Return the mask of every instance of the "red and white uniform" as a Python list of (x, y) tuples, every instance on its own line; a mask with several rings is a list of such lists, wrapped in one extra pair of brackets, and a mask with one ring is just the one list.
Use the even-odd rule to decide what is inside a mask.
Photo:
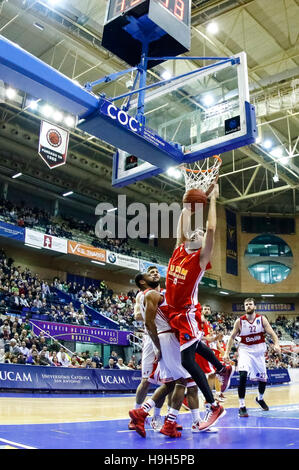
[(265, 341), (265, 332), (263, 324), (263, 317), (257, 313), (253, 321), (249, 322), (246, 315), (240, 316), (240, 331), (239, 336), (241, 340), (239, 344), (238, 355), (239, 353), (238, 362), (238, 371), (247, 371), (250, 380), (255, 381), (267, 381), (267, 376), (265, 358), (265, 353), (267, 349)]
[[(162, 357), (160, 361), (154, 364), (152, 372), (149, 378), (149, 381), (155, 383), (164, 383), (174, 381), (180, 379), (180, 378), (189, 379), (188, 386), (195, 385), (189, 373), (185, 370), (181, 364), (180, 345), (174, 333), (169, 324), (167, 315), (168, 307), (165, 296), (165, 290), (159, 293), (164, 297), (158, 308), (156, 313), (155, 322), (160, 343)], [(157, 350), (153, 344), (154, 353)], [(149, 291), (149, 288), (145, 293)]]
[[(175, 249), (169, 262), (166, 280), (166, 296), (169, 307), (168, 313), (170, 325), (179, 335), (180, 346), (182, 350), (201, 339), (203, 333), (200, 326), (201, 322), (201, 306), (198, 300), (198, 286), (205, 272), (200, 266), (200, 250), (193, 252), (187, 252), (184, 242)], [(209, 262), (205, 269), (210, 269), (211, 266)]]
[[(214, 367), (205, 359), (200, 355), (196, 353), (195, 356), (195, 360), (196, 362), (201, 368), (206, 375), (209, 375), (215, 371)], [(209, 322), (205, 321), (203, 324), (203, 333), (202, 342), (206, 344), (208, 347), (212, 349), (211, 346), (212, 343), (208, 343), (205, 339), (205, 337), (210, 335), (213, 331), (213, 330)]]

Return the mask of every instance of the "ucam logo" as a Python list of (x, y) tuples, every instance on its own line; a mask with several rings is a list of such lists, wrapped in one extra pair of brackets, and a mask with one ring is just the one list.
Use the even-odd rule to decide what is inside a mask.
[(113, 384), (126, 384), (125, 379), (125, 377), (117, 376), (113, 376), (107, 375), (109, 376), (101, 376), (101, 380), (103, 384), (108, 384), (106, 383)]
[(133, 117), (128, 115), (125, 111), (119, 109), (115, 106), (113, 104), (109, 104), (107, 110), (107, 114), (111, 119), (116, 120), (122, 125), (125, 127), (127, 127), (134, 132), (137, 132), (139, 124), (137, 120)]
[(17, 382), (15, 381), (24, 382), (32, 382), (31, 374), (30, 373), (26, 374), (25, 372), (21, 373), (16, 372), (12, 371), (0, 371), (0, 380), (3, 381), (8, 381)]

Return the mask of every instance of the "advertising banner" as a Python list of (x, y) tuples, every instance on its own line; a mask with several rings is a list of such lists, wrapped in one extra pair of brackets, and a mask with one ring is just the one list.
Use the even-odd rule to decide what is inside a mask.
[(41, 157), (50, 169), (56, 168), (66, 163), (67, 154), (69, 141), (69, 132), (64, 129), (46, 121), (42, 121), (40, 130), (39, 147), (38, 152)]
[(134, 270), (139, 271), (139, 261), (141, 261), (137, 258), (135, 258), (125, 255), (109, 251), (107, 251), (107, 263), (112, 264), (129, 269), (133, 269)]
[[(284, 368), (280, 369), (267, 369), (268, 383), (269, 384), (274, 384), (279, 383), (290, 382), (290, 378), (289, 374), (288, 369), (282, 369)], [(239, 383), (239, 373), (235, 372), (231, 378), (230, 387), (238, 387)], [(250, 380), (247, 380), (247, 384), (250, 385), (256, 385), (257, 383)]]
[(72, 324), (56, 323), (39, 320), (32, 320), (31, 318), (30, 323), (32, 324), (33, 332), (38, 335), (42, 329), (46, 336), (51, 336), (59, 341), (63, 340), (68, 341), (76, 341), (90, 343), (95, 343), (116, 345), (129, 346), (129, 341), (130, 331), (114, 330), (104, 329), (96, 327), (78, 325)]
[(53, 236), (40, 232), (25, 228), (25, 243), (35, 246), (55, 251), (62, 253), (67, 253), (67, 240)]
[(0, 236), (15, 239), (13, 240), (24, 241), (25, 237), (25, 229), (21, 227), (1, 221), (0, 222)]
[(69, 240), (68, 243), (68, 253), (74, 255), (81, 256), (90, 259), (105, 263), (106, 261), (106, 250), (87, 245), (74, 241)]
[(141, 372), (132, 370), (115, 370), (74, 368), (62, 367), (40, 366), (9, 364), (0, 364), (0, 388), (17, 389), (56, 390), (89, 391), (127, 391), (131, 390), (135, 391), (141, 380)]
[[(256, 304), (256, 310), (259, 312), (266, 312), (285, 311), (294, 311), (295, 309), (295, 304), (293, 303), (269, 303), (259, 302), (257, 303)], [(233, 303), (232, 306), (232, 310), (235, 312), (243, 312), (244, 310), (244, 304), (242, 303)]]
[(226, 268), (226, 272), (233, 275), (238, 276), (238, 262), (237, 239), (237, 222), (236, 215), (233, 211), (226, 210)]

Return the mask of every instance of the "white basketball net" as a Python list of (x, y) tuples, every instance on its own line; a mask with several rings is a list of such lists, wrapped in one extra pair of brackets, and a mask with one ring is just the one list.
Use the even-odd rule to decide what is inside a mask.
[(185, 179), (186, 192), (191, 189), (201, 189), (206, 193), (215, 181), (219, 173), (219, 171), (222, 161), (219, 156), (215, 156), (206, 159), (195, 162), (191, 164), (185, 164), (180, 167)]

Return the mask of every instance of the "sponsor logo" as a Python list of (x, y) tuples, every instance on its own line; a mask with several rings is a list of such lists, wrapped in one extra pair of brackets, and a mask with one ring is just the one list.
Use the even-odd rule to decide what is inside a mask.
[(117, 258), (116, 259), (116, 255), (112, 253), (110, 253), (108, 257), (108, 259), (110, 262), (111, 263), (115, 263)]
[(116, 376), (112, 376), (108, 375), (110, 376), (101, 376), (101, 382), (104, 384), (108, 384), (106, 383), (113, 384), (126, 384), (125, 379), (125, 377)]
[(139, 122), (133, 117), (129, 116), (124, 110), (120, 110), (115, 106), (112, 104), (110, 104), (107, 109), (108, 116), (112, 119), (118, 121), (121, 125), (129, 127), (131, 131), (136, 132), (138, 131)]
[(189, 335), (187, 334), (185, 334), (184, 337), (186, 340), (190, 340), (191, 339)]
[(257, 336), (250, 337), (246, 337), (245, 339), (247, 343), (258, 341), (262, 338), (261, 337), (260, 335), (255, 335)]
[(0, 380), (4, 381), (8, 380), (9, 381), (17, 382), (15, 381), (22, 382), (32, 382), (32, 378), (30, 373), (27, 374), (23, 372), (24, 373), (20, 373), (11, 371), (0, 371)]

